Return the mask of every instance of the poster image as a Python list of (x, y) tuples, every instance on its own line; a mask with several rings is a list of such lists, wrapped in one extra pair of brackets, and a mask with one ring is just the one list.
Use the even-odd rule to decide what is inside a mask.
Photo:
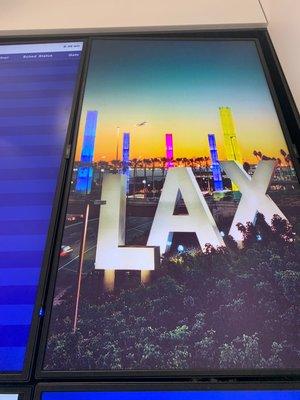
[(43, 371), (202, 371), (254, 370), (300, 368), (299, 314), (300, 241), (300, 214), (299, 183), (265, 76), (255, 42), (250, 40), (214, 40), (94, 39), (91, 50), (63, 236), (54, 292), (43, 367)]

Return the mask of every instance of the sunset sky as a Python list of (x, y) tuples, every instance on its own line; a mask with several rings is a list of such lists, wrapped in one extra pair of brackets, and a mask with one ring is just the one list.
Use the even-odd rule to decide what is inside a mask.
[[(99, 112), (94, 161), (116, 159), (117, 127), (120, 126), (120, 150), (122, 146), (122, 132), (131, 132), (131, 145), (130, 158), (165, 157), (165, 133), (173, 133), (174, 157), (194, 157), (209, 156), (207, 133), (215, 133), (220, 160), (225, 159), (219, 113), (219, 106), (231, 107), (235, 122), (237, 135), (244, 161), (254, 162), (253, 149), (258, 150), (271, 157), (279, 157), (280, 148), (286, 149), (286, 145), (255, 45), (255, 41), (175, 40), (144, 40), (96, 39), (93, 43), (82, 112), (76, 158), (79, 159), (82, 145), (82, 136), (87, 110), (95, 110)], [(148, 120), (148, 125), (138, 128), (134, 128), (136, 124)]]

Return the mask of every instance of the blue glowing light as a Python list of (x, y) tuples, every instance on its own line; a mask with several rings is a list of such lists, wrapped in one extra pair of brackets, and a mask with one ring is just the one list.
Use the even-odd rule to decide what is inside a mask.
[(129, 190), (129, 163), (130, 143), (130, 133), (128, 132), (124, 132), (123, 135), (123, 145), (122, 158), (123, 166), (122, 171), (123, 169), (123, 174), (126, 175), (126, 191), (128, 194)]
[(87, 194), (91, 192), (92, 185), (93, 169), (91, 166), (89, 167), (80, 167), (78, 170), (76, 186), (76, 191)]
[(223, 185), (221, 171), (220, 164), (218, 158), (218, 154), (216, 144), (215, 135), (213, 134), (208, 134), (208, 139), (211, 157), (212, 165), (213, 178), (214, 182), (214, 187), (215, 191), (222, 191), (223, 189)]
[(82, 150), (81, 155), (81, 162), (86, 163), (90, 163), (93, 161), (94, 153), (94, 148), (96, 132), (97, 122), (98, 112), (96, 111), (88, 111), (87, 114), (84, 135)]
[(242, 398), (245, 400), (294, 400), (299, 399), (300, 391), (296, 390), (218, 390), (209, 390), (205, 391), (159, 391), (119, 392), (65, 392), (44, 392), (42, 395), (42, 400), (122, 400), (120, 399), (127, 400), (239, 400)]
[(91, 192), (92, 185), (93, 171), (91, 164), (93, 162), (96, 131), (97, 124), (98, 112), (96, 111), (88, 111), (87, 114), (84, 132), (83, 144), (82, 148), (81, 157), (81, 162), (83, 165), (78, 168), (76, 187), (76, 191), (78, 192), (87, 194)]

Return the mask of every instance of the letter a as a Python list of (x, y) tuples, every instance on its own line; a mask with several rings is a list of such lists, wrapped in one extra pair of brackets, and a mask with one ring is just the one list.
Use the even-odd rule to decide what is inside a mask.
[(159, 254), (158, 249), (143, 246), (139, 247), (125, 246), (125, 229), (126, 207), (126, 178), (124, 175), (112, 174), (106, 174), (103, 179), (101, 200), (107, 201), (105, 205), (101, 206), (99, 221), (96, 255), (95, 266), (96, 269), (114, 270), (153, 270), (159, 261)]
[(242, 195), (230, 229), (229, 234), (240, 244), (244, 238), (242, 234), (238, 229), (236, 224), (241, 223), (244, 225), (248, 222), (255, 223), (257, 212), (263, 214), (267, 223), (270, 224), (275, 213), (285, 220), (286, 218), (278, 207), (266, 193), (272, 177), (276, 162), (272, 160), (262, 160), (257, 166), (255, 173), (251, 178), (241, 165), (236, 163), (235, 161), (223, 161), (220, 163), (226, 174), (232, 181), (237, 184)]
[[(201, 248), (204, 249), (206, 244), (210, 244), (215, 247), (224, 246), (223, 240), (196, 180), (191, 168), (173, 168), (168, 171), (162, 191), (148, 240), (147, 246), (160, 246), (161, 254), (165, 253), (169, 248), (171, 244), (171, 239), (173, 232), (195, 232)], [(178, 191), (180, 191), (189, 215), (173, 215), (174, 213)]]

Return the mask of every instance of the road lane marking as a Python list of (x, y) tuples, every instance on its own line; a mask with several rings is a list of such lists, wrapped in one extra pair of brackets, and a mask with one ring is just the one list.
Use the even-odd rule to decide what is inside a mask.
[[(62, 269), (71, 263), (75, 260), (79, 258), (79, 255), (77, 256), (65, 264), (59, 267), (58, 270), (58, 271)], [(152, 222), (150, 221), (149, 221), (145, 223), (132, 228), (128, 229), (128, 232), (132, 230), (139, 230), (136, 228), (139, 228), (145, 225), (147, 225)], [(92, 249), (96, 247), (96, 244), (85, 251), (84, 254), (91, 250)], [(79, 223), (77, 224), (83, 224), (81, 223), (83, 222)], [(73, 226), (76, 224), (71, 225)], [(92, 221), (91, 219), (90, 221)]]
[[(67, 225), (66, 224), (65, 229), (67, 229), (71, 227), (73, 227), (77, 225), (83, 224), (83, 222), (78, 222), (73, 224)], [(93, 218), (95, 219), (91, 219), (87, 222), (93, 222), (99, 220), (99, 218)]]
[[(75, 260), (79, 258), (79, 255), (77, 256), (71, 260), (67, 263), (58, 268), (58, 270), (59, 270), (65, 267)], [(92, 249), (96, 247), (96, 245), (95, 245), (91, 247), (84, 252), (84, 254), (91, 250)]]

